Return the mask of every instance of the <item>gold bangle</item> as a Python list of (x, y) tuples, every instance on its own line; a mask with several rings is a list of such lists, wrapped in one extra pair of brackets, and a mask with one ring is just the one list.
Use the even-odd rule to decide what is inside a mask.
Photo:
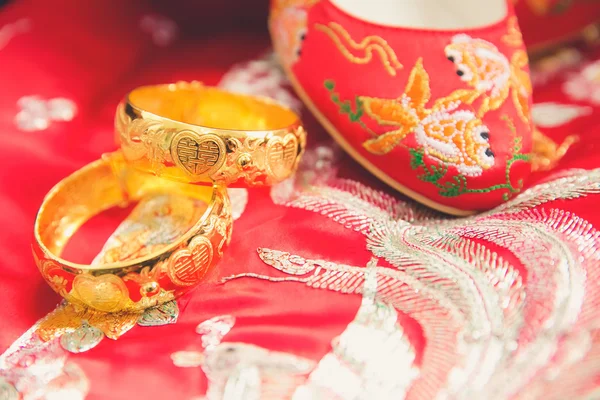
[(250, 186), (271, 185), (287, 178), (294, 172), (305, 147), (306, 134), (299, 118), (293, 111), (269, 99), (230, 93), (214, 87), (208, 87), (196, 82), (140, 87), (130, 92), (118, 107), (115, 119), (116, 134), (126, 160), (137, 169), (170, 179), (188, 183), (209, 184), (215, 183), (234, 186), (246, 185)]
[[(35, 220), (33, 248), (34, 259), (43, 277), (54, 290), (70, 302), (83, 305), (105, 312), (138, 311), (170, 301), (195, 287), (215, 266), (222, 256), (223, 248), (230, 242), (232, 219), (229, 201), (225, 187), (217, 186), (209, 187), (171, 182), (128, 168), (120, 152), (114, 152), (80, 169), (57, 184), (45, 197)], [(136, 201), (145, 196), (159, 193), (177, 193), (204, 201), (208, 205), (203, 214), (188, 231), (172, 243), (144, 257), (116, 263), (97, 265), (83, 265), (70, 262), (60, 258), (63, 248), (76, 230), (91, 217), (109, 208), (132, 201)]]

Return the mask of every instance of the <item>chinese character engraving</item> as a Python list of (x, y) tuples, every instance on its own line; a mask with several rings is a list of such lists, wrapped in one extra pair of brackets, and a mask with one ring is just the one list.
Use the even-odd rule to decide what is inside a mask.
[(203, 141), (199, 143), (193, 139), (188, 137), (184, 137), (177, 143), (177, 152), (179, 159), (189, 172), (193, 174), (201, 174), (210, 168), (216, 165), (220, 156), (220, 149), (217, 143), (211, 140), (209, 141)]

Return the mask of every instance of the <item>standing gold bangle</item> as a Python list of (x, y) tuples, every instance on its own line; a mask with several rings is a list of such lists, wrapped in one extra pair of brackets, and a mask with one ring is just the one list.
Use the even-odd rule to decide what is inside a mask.
[(129, 93), (117, 109), (115, 121), (117, 137), (126, 160), (135, 168), (167, 178), (188, 183), (209, 184), (215, 183), (234, 186), (245, 185), (270, 185), (285, 179), (294, 172), (305, 147), (306, 135), (299, 118), (293, 111), (269, 99), (235, 94), (194, 82), (140, 87)]
[[(167, 181), (128, 168), (120, 152), (115, 152), (86, 166), (59, 182), (46, 196), (37, 215), (34, 228), (33, 252), (36, 263), (45, 280), (58, 293), (70, 302), (87, 306), (104, 312), (137, 311), (172, 300), (196, 286), (217, 263), (230, 239), (232, 222), (229, 200), (225, 188), (219, 186), (207, 187)], [(207, 205), (205, 212), (187, 232), (170, 244), (142, 258), (102, 265), (83, 265), (70, 262), (60, 258), (62, 250), (75, 231), (88, 219), (106, 209), (146, 196), (161, 193), (177, 193), (204, 201)]]

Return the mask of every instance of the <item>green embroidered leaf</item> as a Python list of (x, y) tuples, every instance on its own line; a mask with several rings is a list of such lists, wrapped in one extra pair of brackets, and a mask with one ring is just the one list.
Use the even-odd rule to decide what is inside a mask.
[(410, 148), (409, 151), (411, 157), (410, 161), (410, 165), (413, 170), (425, 165), (425, 164), (423, 160), (424, 154), (422, 150), (423, 149), (418, 149)]
[(441, 189), (439, 192), (440, 195), (446, 197), (455, 197), (461, 194), (462, 194), (459, 187), (453, 184), (445, 189)]
[(417, 177), (426, 182), (437, 184), (440, 179), (444, 177), (447, 171), (447, 166), (441, 166), (431, 165), (428, 167), (424, 165), (424, 173)]
[(514, 153), (516, 154), (520, 152), (522, 148), (522, 137), (516, 137), (514, 141)]
[(358, 96), (356, 96), (355, 99), (355, 104), (356, 112), (352, 115), (351, 113), (350, 118), (351, 122), (355, 122), (359, 121), (362, 116), (363, 116), (364, 110), (362, 101), (360, 100)]
[(354, 101), (356, 111), (352, 111), (352, 105), (349, 100), (341, 101), (338, 93), (331, 91), (334, 88), (333, 81), (325, 81), (325, 85), (330, 91), (330, 98), (334, 104), (338, 105), (340, 114), (347, 114), (351, 122), (356, 122), (360, 123), (360, 120), (363, 115), (364, 111), (363, 104), (357, 95)]
[(443, 188), (439, 192), (439, 194), (445, 197), (455, 197), (464, 193), (468, 192), (467, 185), (466, 177), (463, 175), (458, 175), (453, 177), (453, 182), (446, 182)]
[[(506, 162), (506, 182), (482, 188), (471, 189), (467, 188), (467, 178), (461, 174), (454, 176), (451, 180), (444, 183), (440, 182), (446, 175), (448, 171), (448, 164), (436, 165), (426, 165), (423, 148), (408, 148), (410, 156), (410, 166), (414, 171), (422, 167), (422, 173), (416, 176), (421, 181), (430, 183), (439, 189), (439, 195), (446, 197), (455, 197), (467, 193), (486, 193), (498, 190), (508, 190), (502, 196), (506, 200), (516, 193), (520, 192), (522, 187), (522, 180), (515, 188), (510, 179), (510, 171), (513, 163), (519, 160), (530, 163), (531, 154), (521, 154), (522, 146), (522, 138), (518, 137), (515, 125), (510, 117), (504, 115), (500, 117), (505, 121), (509, 130), (514, 135), (513, 146), (513, 156)], [(339, 94), (334, 91), (336, 85), (334, 80), (326, 79), (323, 86), (328, 90), (332, 102), (339, 107), (339, 113), (347, 115), (350, 121), (359, 125), (373, 136), (378, 136), (361, 119), (364, 115), (364, 105), (359, 96), (355, 96), (353, 104), (350, 100), (341, 100)]]

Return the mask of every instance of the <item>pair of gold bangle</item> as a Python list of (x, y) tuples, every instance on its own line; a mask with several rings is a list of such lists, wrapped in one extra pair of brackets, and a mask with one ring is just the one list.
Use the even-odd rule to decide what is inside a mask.
[[(299, 118), (293, 111), (269, 99), (235, 94), (194, 82), (140, 87), (130, 92), (118, 106), (115, 119), (116, 140), (121, 150), (108, 154), (77, 171), (60, 182), (46, 195), (36, 217), (34, 230), (33, 253), (38, 268), (49, 285), (68, 301), (106, 312), (139, 311), (174, 299), (195, 287), (218, 262), (231, 238), (232, 218), (226, 186), (272, 185), (289, 177), (295, 170), (305, 147), (306, 135)], [(93, 216), (112, 207), (139, 200), (144, 197), (163, 193), (180, 194), (202, 200), (208, 204), (206, 210), (189, 231), (167, 246), (145, 257), (111, 264), (95, 265), (81, 265), (64, 260), (60, 256), (67, 242), (80, 226)]]

